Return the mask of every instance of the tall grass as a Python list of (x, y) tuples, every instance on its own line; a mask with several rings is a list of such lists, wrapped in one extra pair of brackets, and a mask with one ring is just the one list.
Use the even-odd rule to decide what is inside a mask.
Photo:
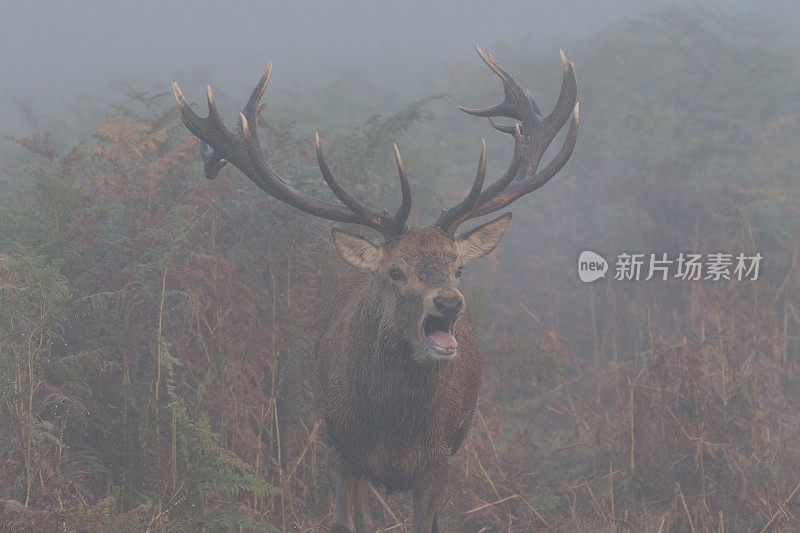
[[(465, 273), (468, 297), (488, 366), (474, 429), (455, 460), (441, 525), (452, 531), (793, 531), (800, 527), (800, 303), (800, 220), (797, 81), (797, 56), (742, 44), (752, 25), (668, 10), (650, 19), (633, 21), (573, 46), (582, 90), (582, 133), (573, 161), (537, 199), (520, 201), (512, 229), (496, 255)], [(117, 531), (208, 530), (316, 531), (328, 525), (330, 511), (324, 434), (308, 355), (325, 298), (347, 273), (327, 244), (327, 226), (264, 196), (234, 171), (225, 170), (215, 182), (202, 181), (195, 142), (176, 121), (176, 113), (161, 95), (135, 92), (128, 110), (110, 115), (94, 137), (69, 148), (42, 134), (14, 140), (33, 155), (29, 167), (10, 170), (0, 207), (0, 530)], [(478, 125), (451, 121), (447, 97), (419, 101), (331, 138), (331, 161), (359, 172), (347, 185), (374, 204), (394, 196), (392, 167), (380, 160), (402, 136), (409, 173), (420, 176), (416, 188), (423, 211), (427, 215), (461, 197), (475, 161), (450, 154)], [(766, 259), (758, 282), (578, 282), (573, 263), (586, 246), (603, 252), (760, 251)], [(271, 116), (264, 125), (273, 162), (306, 190), (321, 194), (310, 140), (292, 122)], [(411, 528), (409, 496), (388, 496), (374, 489), (371, 509), (385, 532)], [(442, 92), (474, 91), (477, 100), (498, 87), (481, 72), (455, 64)], [(550, 55), (505, 49), (512, 72), (550, 72)], [(433, 112), (438, 120), (403, 137)], [(368, 95), (340, 94), (344, 100)]]

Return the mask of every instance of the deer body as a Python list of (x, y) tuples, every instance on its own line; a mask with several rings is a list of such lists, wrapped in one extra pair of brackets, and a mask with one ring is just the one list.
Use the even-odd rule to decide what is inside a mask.
[(385, 290), (369, 273), (358, 272), (344, 284), (329, 311), (327, 324), (322, 328), (316, 350), (316, 363), (324, 394), (325, 416), (330, 441), (343, 462), (354, 471), (391, 491), (411, 489), (415, 478), (433, 465), (444, 464), (461, 445), (471, 422), (481, 383), (481, 361), (467, 311), (455, 322), (454, 335), (458, 342), (458, 356), (451, 361), (418, 362), (414, 357), (412, 344), (404, 340), (393, 306), (387, 305)]
[[(174, 81), (173, 88), (184, 125), (200, 139), (205, 175), (212, 180), (229, 161), (268, 194), (307, 213), (332, 221), (362, 225), (380, 233), (385, 240), (378, 245), (360, 236), (333, 228), (333, 243), (344, 261), (360, 270), (345, 282), (325, 314), (315, 351), (315, 364), (321, 385), (329, 444), (334, 509), (331, 532), (343, 533), (373, 531), (368, 502), (370, 483), (382, 485), (389, 491), (412, 490), (416, 533), (438, 532), (437, 515), (442, 498), (448, 463), (468, 435), (481, 384), (481, 359), (459, 281), (463, 265), (494, 250), (511, 221), (510, 212), (457, 236), (454, 231), (465, 221), (495, 212), (545, 184), (565, 165), (575, 146), (578, 124), (577, 87), (573, 65), (562, 55), (562, 88), (552, 113), (543, 117), (531, 94), (520, 87), (493, 57), (476, 47), (482, 59), (504, 84), (504, 101), (486, 109), (461, 109), (469, 114), (488, 118), (495, 129), (514, 136), (514, 157), (505, 173), (485, 189), (486, 145), (483, 141), (476, 177), (467, 196), (454, 207), (444, 210), (435, 224), (417, 229), (405, 225), (411, 209), (411, 193), (399, 151), (394, 145), (403, 201), (394, 215), (369, 209), (341, 186), (325, 161), (318, 134), (316, 138), (317, 159), (323, 177), (340, 204), (319, 200), (294, 188), (270, 166), (260, 146), (256, 128), (265, 104), (260, 103), (271, 73), (271, 63), (248, 99), (234, 132), (225, 129), (208, 86), (208, 116), (202, 119), (191, 109)], [(571, 117), (570, 124), (561, 149), (551, 162), (539, 169), (544, 152)], [(506, 117), (519, 122), (513, 126), (496, 124), (492, 117)]]
[(387, 491), (413, 490), (415, 498), (415, 519), (418, 531), (432, 531), (450, 458), (460, 447), (469, 430), (481, 384), (481, 360), (459, 282), (463, 263), (492, 251), (511, 221), (508, 213), (462, 236), (451, 238), (436, 227), (410, 228), (400, 237), (377, 246), (364, 238), (335, 230), (334, 243), (345, 262), (362, 269), (345, 283), (329, 310), (316, 347), (316, 364), (324, 394), (325, 415), (335, 480), (342, 497), (335, 501), (334, 524), (338, 531), (366, 531), (371, 529), (367, 502), (363, 487), (366, 481), (384, 486)]

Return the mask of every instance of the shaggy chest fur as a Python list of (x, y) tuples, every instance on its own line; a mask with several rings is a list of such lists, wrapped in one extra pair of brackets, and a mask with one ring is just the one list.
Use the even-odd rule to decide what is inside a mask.
[(444, 464), (459, 447), (468, 432), (478, 395), (481, 381), (481, 366), (467, 312), (458, 320), (455, 331), (459, 344), (458, 356), (452, 361), (422, 363), (414, 360), (402, 342), (380, 337), (378, 328), (353, 335), (344, 335), (342, 317), (348, 305), (358, 301), (360, 284), (368, 281), (359, 274), (347, 282), (329, 310), (327, 323), (322, 329), (316, 352), (316, 363), (324, 394), (325, 416), (328, 435), (331, 444), (346, 462), (373, 482), (382, 485), (389, 491), (409, 489), (417, 475), (434, 464)]

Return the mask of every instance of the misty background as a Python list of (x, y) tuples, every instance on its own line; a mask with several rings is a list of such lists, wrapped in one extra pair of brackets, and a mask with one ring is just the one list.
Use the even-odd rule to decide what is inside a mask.
[(276, 64), (270, 88), (270, 101), (293, 98), (306, 87), (324, 86), (344, 73), (357, 73), (382, 88), (391, 87), (400, 98), (411, 99), (426, 96), (438, 87), (441, 69), (452, 61), (474, 62), (474, 43), (490, 51), (498, 44), (521, 43), (556, 51), (566, 43), (586, 38), (620, 21), (672, 5), (761, 21), (766, 28), (787, 39), (800, 37), (800, 8), (795, 0), (772, 0), (768, 2), (722, 0), (673, 2), (667, 0), (531, 1), (402, 2), (379, 3), (364, 1), (332, 2), (311, 1), (291, 2), (248, 1), (225, 3), (202, 1), (145, 0), (136, 2), (90, 0), (78, 2), (41, 1), (6, 4), (0, 26), (0, 95), (0, 133), (20, 136), (40, 127), (69, 132), (86, 131), (97, 107), (120, 101), (121, 86), (153, 91), (168, 90), (169, 79), (183, 80), (186, 94), (203, 96), (202, 87), (187, 86), (195, 78), (233, 95), (246, 94), (269, 59)]
[[(467, 193), (475, 173), (481, 137), (487, 137), (487, 181), (504, 171), (512, 154), (512, 139), (454, 108), (491, 106), (502, 98), (502, 86), (475, 54), (474, 43), (495, 56), (547, 113), (559, 95), (559, 48), (575, 63), (581, 112), (577, 145), (570, 161), (549, 184), (510, 206), (515, 218), (496, 251), (464, 269), (464, 288), (487, 368), (474, 429), (454, 461), (442, 525), (446, 531), (796, 531), (800, 526), (800, 308), (800, 7), (796, 1), (656, 1), (399, 3), (339, 2), (36, 2), (7, 5), (0, 23), (0, 413), (0, 530), (173, 530), (319, 531), (331, 520), (325, 442), (309, 355), (324, 301), (350, 272), (330, 245), (330, 225), (270, 198), (230, 166), (215, 181), (204, 180), (196, 141), (180, 123), (168, 82), (174, 78), (198, 113), (205, 115), (205, 83), (210, 84), (229, 127), (269, 60), (275, 62), (259, 136), (273, 166), (303, 192), (331, 199), (314, 158), (313, 133), (319, 130), (328, 161), (346, 189), (372, 207), (393, 209), (400, 199), (391, 145), (399, 143), (415, 200), (409, 224), (425, 225)], [(759, 281), (614, 281), (613, 258), (621, 253), (762, 253)], [(374, 492), (372, 513), (382, 527), (401, 532), (410, 528), (409, 498)], [(589, 248), (612, 262), (607, 279), (584, 285), (577, 277), (577, 257)]]

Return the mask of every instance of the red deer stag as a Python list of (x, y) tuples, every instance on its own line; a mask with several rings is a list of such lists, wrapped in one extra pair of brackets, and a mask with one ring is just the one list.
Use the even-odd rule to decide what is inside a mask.
[[(488, 118), (494, 128), (514, 136), (514, 155), (506, 172), (485, 189), (486, 149), (484, 140), (476, 178), (464, 200), (443, 212), (435, 224), (417, 229), (405, 225), (411, 206), (411, 195), (402, 160), (394, 145), (403, 202), (394, 215), (372, 210), (349, 194), (334, 176), (325, 159), (317, 134), (316, 153), (322, 176), (341, 204), (318, 200), (294, 188), (271, 167), (260, 146), (255, 127), (265, 105), (260, 102), (271, 73), (271, 62), (246, 104), (234, 132), (225, 129), (208, 86), (208, 118), (201, 118), (192, 110), (174, 81), (173, 88), (184, 125), (200, 139), (206, 177), (210, 179), (229, 161), (268, 194), (311, 215), (338, 222), (362, 225), (381, 233), (384, 242), (376, 244), (363, 237), (333, 228), (333, 243), (344, 261), (358, 269), (345, 283), (330, 305), (316, 345), (315, 360), (325, 398), (324, 410), (330, 448), (334, 509), (331, 532), (372, 531), (368, 500), (369, 483), (380, 484), (388, 491), (413, 490), (415, 532), (438, 531), (437, 516), (449, 461), (462, 444), (470, 428), (481, 384), (482, 362), (459, 281), (464, 263), (493, 251), (510, 223), (510, 212), (457, 236), (456, 228), (467, 220), (495, 212), (544, 185), (565, 165), (575, 146), (578, 126), (577, 87), (573, 64), (562, 55), (563, 83), (554, 111), (543, 117), (530, 92), (521, 88), (493, 57), (477, 48), (479, 55), (504, 84), (504, 101), (486, 109), (461, 109), (471, 115)], [(545, 151), (571, 116), (571, 122), (561, 150), (546, 167), (538, 169)], [(518, 121), (514, 126), (496, 124), (492, 117), (505, 117)]]

